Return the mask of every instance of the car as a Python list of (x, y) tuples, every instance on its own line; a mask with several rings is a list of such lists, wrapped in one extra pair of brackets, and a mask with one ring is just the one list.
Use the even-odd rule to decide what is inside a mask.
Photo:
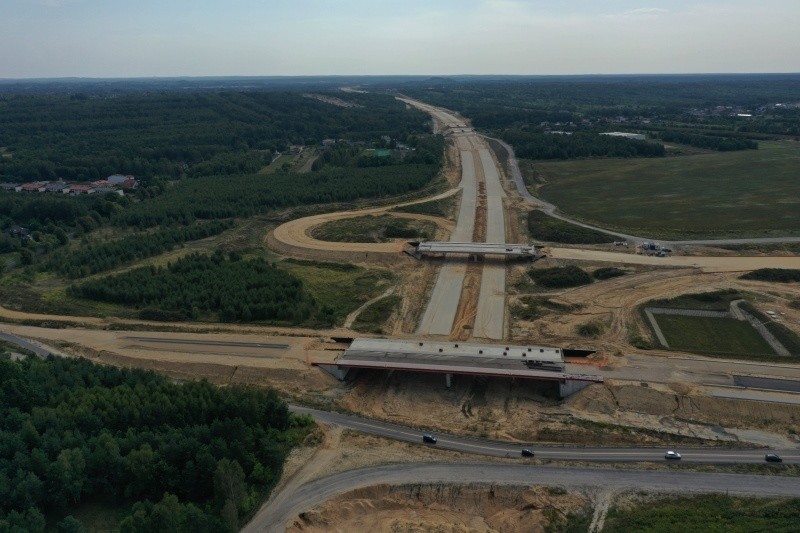
[(423, 442), (432, 444), (436, 444), (438, 439), (434, 436), (430, 434), (424, 434), (422, 437)]
[(524, 457), (532, 457), (535, 455), (533, 451), (529, 449), (522, 449), (521, 451), (521, 455)]
[(769, 462), (773, 462), (780, 463), (783, 461), (781, 457), (778, 454), (774, 453), (770, 453), (765, 455), (765, 461)]
[(678, 452), (670, 450), (665, 453), (665, 459), (670, 460), (680, 460), (682, 456)]

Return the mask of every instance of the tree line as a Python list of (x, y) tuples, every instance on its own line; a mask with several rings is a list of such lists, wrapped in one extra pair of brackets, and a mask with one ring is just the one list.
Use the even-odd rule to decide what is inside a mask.
[(328, 325), (333, 322), (332, 310), (320, 308), (299, 279), (274, 265), (259, 259), (241, 259), (235, 254), (228, 257), (218, 252), (212, 255), (193, 253), (165, 267), (141, 267), (119, 274), (91, 280), (68, 287), (68, 295), (76, 297), (131, 306), (147, 311), (145, 316), (156, 317), (154, 310), (179, 313), (184, 318), (216, 318), (222, 321), (266, 321), (299, 324), (314, 319)]
[(46, 520), (60, 521), (60, 530), (81, 530), (78, 521), (65, 515), (83, 503), (113, 502), (112, 506), (130, 509), (120, 528), (126, 532), (175, 531), (217, 532), (239, 530), (239, 519), (257, 507), (278, 478), (288, 449), (305, 434), (305, 420), (293, 419), (274, 391), (238, 386), (219, 388), (204, 382), (176, 383), (152, 372), (97, 366), (83, 359), (27, 358), (16, 362), (0, 358), (0, 531), (45, 531)]
[(79, 247), (68, 249), (62, 249), (50, 255), (41, 266), (42, 270), (54, 272), (73, 279), (83, 277), (112, 269), (130, 262), (141, 260), (161, 254), (185, 243), (213, 236), (233, 227), (233, 221), (211, 221), (194, 225), (159, 228), (151, 232), (135, 234), (123, 238), (102, 242), (91, 242)]
[(434, 164), (413, 164), (374, 168), (347, 168), (331, 167), (312, 173), (282, 173), (200, 178), (182, 181), (158, 196), (138, 203), (112, 217), (112, 223), (127, 227), (136, 226), (142, 228), (174, 223), (189, 224), (198, 219), (219, 219), (254, 215), (282, 208), (313, 204), (321, 204), (400, 195), (421, 189), (439, 173), (439, 166)]
[(593, 157), (661, 157), (666, 153), (662, 144), (579, 131), (571, 135), (552, 134), (514, 129), (502, 131), (501, 138), (513, 146), (518, 157), (530, 159), (567, 159)]
[(664, 131), (659, 134), (661, 139), (667, 142), (675, 142), (680, 144), (684, 144), (699, 148), (709, 149), (723, 152), (753, 149), (758, 149), (758, 142), (744, 138), (726, 137), (688, 133), (677, 131)]

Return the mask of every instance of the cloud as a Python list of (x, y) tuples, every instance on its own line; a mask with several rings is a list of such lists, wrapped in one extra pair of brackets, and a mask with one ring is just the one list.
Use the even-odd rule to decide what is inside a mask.
[(655, 17), (664, 14), (668, 13), (668, 10), (660, 8), (639, 8), (620, 13), (607, 16), (614, 17), (630, 18), (633, 17)]

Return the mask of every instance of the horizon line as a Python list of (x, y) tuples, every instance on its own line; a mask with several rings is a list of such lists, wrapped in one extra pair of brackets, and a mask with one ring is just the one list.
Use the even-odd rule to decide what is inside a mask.
[(779, 72), (774, 71), (770, 72), (653, 72), (627, 73), (531, 74), (505, 74), (501, 73), (485, 74), (472, 74), (468, 73), (454, 74), (282, 74), (264, 74), (252, 75), (248, 74), (214, 75), (153, 75), (131, 76), (66, 76), (6, 77), (0, 77), (0, 82), (66, 81), (131, 80), (229, 79), (291, 79), (314, 78), (382, 78), (400, 77), (405, 78), (443, 78), (452, 77), (457, 78), (470, 77), (474, 78), (485, 77), (526, 78), (583, 77), (626, 77), (649, 76), (751, 76), (800, 75), (800, 71), (791, 71)]

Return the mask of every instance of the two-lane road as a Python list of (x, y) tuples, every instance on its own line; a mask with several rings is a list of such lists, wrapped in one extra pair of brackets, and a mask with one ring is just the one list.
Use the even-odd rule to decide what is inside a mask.
[[(531, 449), (538, 459), (565, 461), (617, 462), (633, 462), (664, 461), (665, 447), (629, 447), (619, 448), (513, 443), (440, 434), (436, 433), (438, 441), (435, 447), (472, 454), (499, 457), (519, 457), (523, 448)], [(311, 415), (318, 422), (336, 425), (370, 434), (400, 441), (422, 444), (422, 435), (425, 430), (358, 417), (292, 405), (292, 412)], [(764, 463), (767, 451), (759, 449), (711, 447), (709, 448), (679, 448), (682, 458), (681, 462), (693, 463), (736, 464), (746, 463), (753, 464)], [(778, 450), (785, 463), (800, 464), (800, 450)]]
[(302, 486), (288, 498), (276, 498), (267, 503), (243, 530), (244, 532), (283, 531), (293, 518), (337, 495), (356, 489), (378, 484), (394, 485), (447, 483), (468, 484), (472, 483), (526, 486), (545, 485), (576, 489), (599, 487), (613, 491), (636, 490), (654, 492), (693, 493), (724, 493), (748, 495), (800, 497), (800, 484), (797, 478), (791, 477), (664, 471), (579, 468), (565, 468), (525, 465), (429, 463), (413, 463), (381, 466), (348, 471), (311, 482)]

